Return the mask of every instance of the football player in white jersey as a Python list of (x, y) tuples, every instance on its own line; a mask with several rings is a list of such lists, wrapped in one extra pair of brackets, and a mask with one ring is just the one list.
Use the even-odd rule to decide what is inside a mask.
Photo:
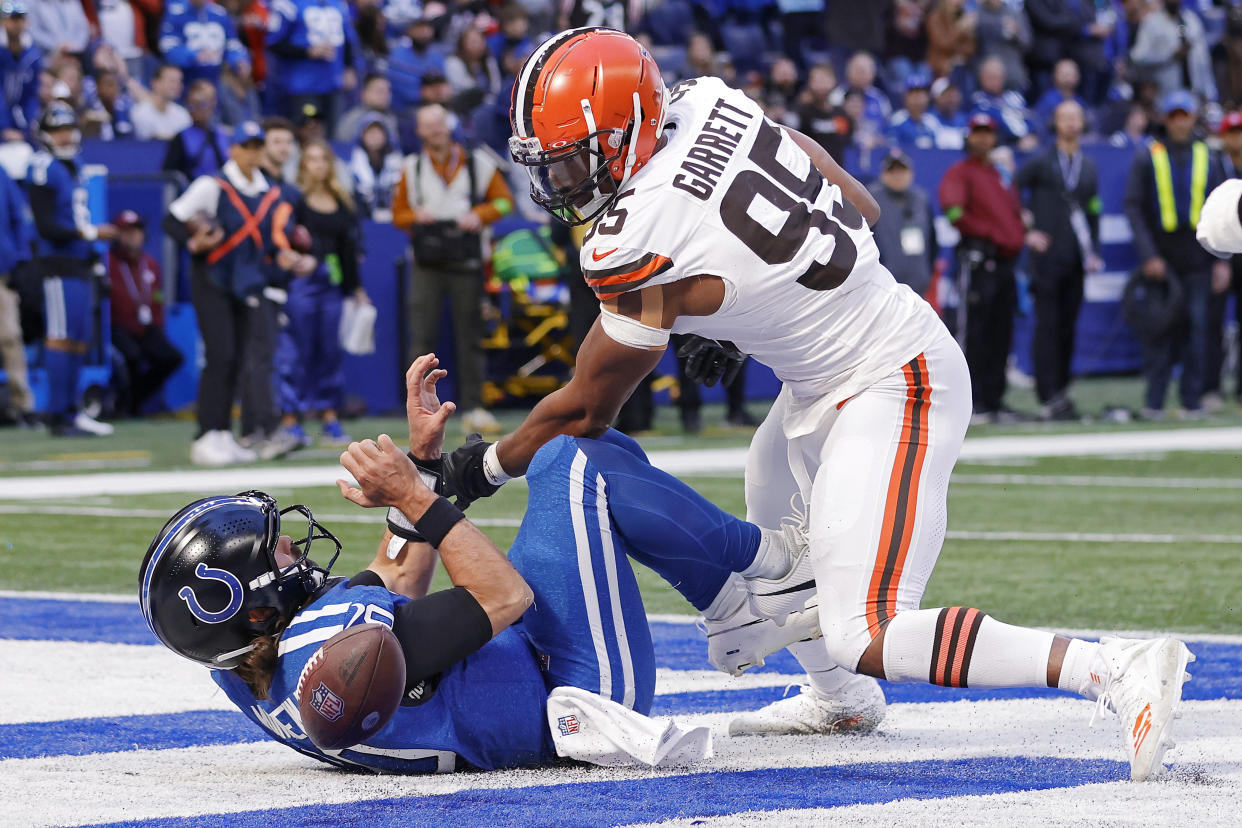
[(944, 538), (948, 481), (962, 445), (971, 409), (969, 376), (963, 355), (930, 307), (883, 267), (869, 228), (880, 212), (867, 191), (808, 137), (768, 121), (758, 105), (716, 78), (697, 78), (667, 91), (654, 60), (631, 37), (609, 29), (566, 30), (540, 46), (526, 62), (513, 89), (511, 155), (530, 172), (532, 199), (570, 225), (595, 221), (581, 251), (584, 276), (601, 300), (601, 316), (580, 348), (575, 376), (565, 387), (542, 400), (516, 431), (496, 444), (462, 448), (453, 485), (469, 497), (483, 496), (524, 470), (537, 448), (557, 434), (602, 434), (641, 378), (656, 366), (672, 332), (729, 340), (773, 369), (785, 385), (754, 438), (746, 469), (747, 520), (774, 529), (799, 496), (808, 508), (810, 550), (788, 571), (743, 579), (706, 614), (710, 634), (753, 624), (756, 616), (780, 622), (818, 586), (821, 639), (792, 647), (812, 681), (802, 694), (734, 722), (733, 732), (809, 732), (835, 729), (879, 689), (863, 676), (963, 687), (1051, 686), (1100, 700), (1120, 715), (1133, 778), (1145, 780), (1160, 763), (1191, 653), (1174, 639), (1095, 643), (1007, 625), (969, 607), (919, 608)]

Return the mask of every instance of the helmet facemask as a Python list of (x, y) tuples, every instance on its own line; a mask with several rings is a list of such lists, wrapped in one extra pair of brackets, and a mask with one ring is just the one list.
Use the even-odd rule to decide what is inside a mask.
[[(306, 604), (325, 581), (341, 550), (338, 539), (318, 522), (307, 507), (298, 505), (282, 509), (264, 492), (249, 491), (230, 498), (210, 498), (191, 504), (174, 516), (155, 538), (140, 570), (141, 607), (151, 629), (166, 646), (183, 656), (212, 669), (233, 669), (251, 652), (256, 638), (277, 633)], [(306, 532), (290, 544), (294, 559), (281, 566), (276, 557), (283, 516), (296, 512), (307, 520)], [(326, 540), (334, 546), (328, 565), (319, 567), (309, 556), (314, 540)]]

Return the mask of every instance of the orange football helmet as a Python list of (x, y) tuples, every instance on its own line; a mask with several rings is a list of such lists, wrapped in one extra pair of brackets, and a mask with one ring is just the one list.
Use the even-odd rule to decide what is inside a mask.
[(509, 144), (513, 159), (526, 167), (531, 179), (531, 198), (558, 219), (575, 226), (601, 216), (631, 176), (649, 161), (663, 130), (668, 94), (655, 60), (636, 40), (622, 32), (595, 26), (564, 31), (539, 46), (525, 62), (514, 85), (510, 116), (513, 133)]

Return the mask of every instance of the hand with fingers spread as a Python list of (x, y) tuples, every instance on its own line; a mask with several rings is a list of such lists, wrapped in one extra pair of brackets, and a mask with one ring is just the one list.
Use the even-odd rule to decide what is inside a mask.
[(341, 464), (357, 481), (358, 486), (350, 486), (345, 480), (337, 479), (337, 485), (343, 496), (355, 504), (368, 508), (394, 506), (407, 515), (420, 515), (437, 496), (421, 480), (413, 463), (393, 442), (387, 434), (381, 434), (377, 441), (367, 440), (351, 443), (340, 457)]
[(412, 454), (422, 460), (438, 460), (441, 454), (447, 421), (457, 408), (453, 402), (441, 403), (436, 392), (436, 382), (447, 375), (446, 371), (438, 368), (439, 360), (433, 353), (417, 357), (406, 373), (407, 393), (406, 407), (409, 430), (409, 447)]

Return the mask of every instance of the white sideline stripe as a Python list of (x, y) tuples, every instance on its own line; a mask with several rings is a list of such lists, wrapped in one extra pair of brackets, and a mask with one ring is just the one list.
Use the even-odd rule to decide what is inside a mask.
[[(983, 540), (1025, 542), (1137, 543), (1152, 544), (1200, 543), (1205, 544), (1242, 544), (1242, 535), (1206, 534), (1130, 533), (1078, 533), (948, 530), (946, 538), (952, 540)], [(26, 506), (0, 504), (0, 514), (36, 514), (60, 516), (83, 516), (137, 519), (164, 519), (169, 515), (165, 510), (129, 509), (114, 507)], [(326, 524), (338, 523), (376, 524), (373, 516), (363, 515), (317, 513), (316, 518)], [(483, 528), (518, 528), (521, 524), (521, 519), (499, 518), (471, 518), (474, 524)]]
[[(0, 480), (0, 498), (21, 500), (93, 496), (215, 491), (332, 486), (337, 478), (349, 478), (340, 465), (310, 465), (306, 466), (258, 466), (223, 469), (195, 469), (159, 472), (123, 472), (104, 474), (28, 476)], [(1004, 458), (1146, 454), (1170, 451), (1215, 451), (1242, 450), (1242, 427), (1229, 427), (967, 438), (960, 458), (965, 461)], [(742, 472), (745, 466), (746, 448), (652, 451), (648, 455), (654, 465), (674, 475), (705, 475)]]
[[(691, 768), (656, 770), (557, 767), (496, 773), (396, 777), (329, 773), (323, 766), (274, 742), (164, 750), (135, 750), (83, 756), (64, 756), (0, 761), (0, 778), (23, 795), (6, 805), (4, 818), (20, 825), (64, 825), (178, 817), (412, 796), (654, 777), (675, 778), (690, 773), (787, 767), (850, 767), (856, 764), (1000, 756), (1053, 756), (1081, 759), (1123, 759), (1115, 719), (1089, 729), (1092, 704), (1066, 698), (891, 705), (879, 732), (872, 736), (830, 737), (728, 738), (725, 731), (730, 714), (704, 714), (678, 720), (683, 726), (708, 725), (715, 734), (716, 757)], [(1197, 783), (1160, 785), (1163, 820), (1150, 808), (1117, 810), (1140, 824), (1162, 824), (1204, 792), (1204, 783), (1238, 772), (1242, 703), (1215, 701), (1184, 703), (1176, 728), (1179, 745), (1167, 758), (1187, 766), (1198, 765)], [(1022, 813), (1016, 824), (1055, 824), (1074, 811), (1054, 802), (1050, 810)], [(745, 797), (737, 797), (737, 809), (748, 807)]]
[[(65, 516), (80, 516), (166, 520), (170, 515), (169, 510), (94, 506), (4, 504), (0, 503), (0, 514), (31, 514)], [(382, 516), (377, 518), (377, 512), (339, 513), (317, 513), (315, 518), (326, 523), (372, 524), (379, 528), (382, 524)], [(477, 526), (488, 528), (497, 527), (519, 527), (521, 519), (503, 518), (478, 518), (471, 521)]]

